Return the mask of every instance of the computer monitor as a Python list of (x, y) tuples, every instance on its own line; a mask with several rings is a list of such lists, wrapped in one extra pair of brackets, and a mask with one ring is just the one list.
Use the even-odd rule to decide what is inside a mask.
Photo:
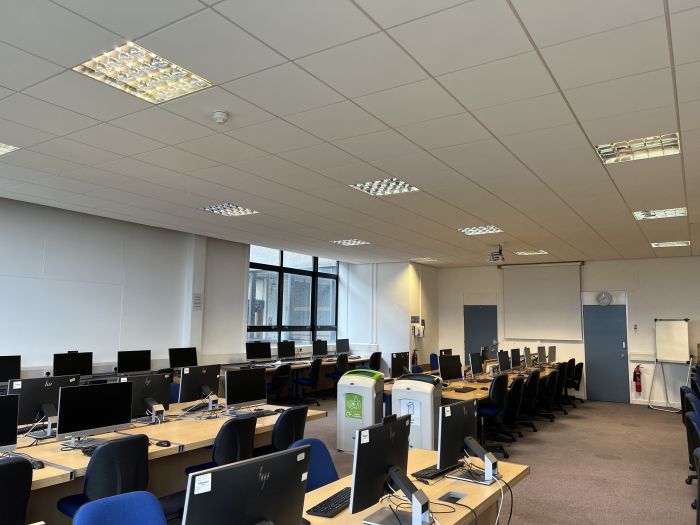
[(556, 361), (556, 346), (549, 346), (548, 361), (548, 363), (555, 363)]
[(0, 396), (0, 453), (8, 453), (14, 451), (17, 445), (18, 407), (19, 396), (15, 395)]
[(440, 349), (439, 351), (439, 355), (441, 356), (452, 355), (452, 349)]
[(278, 343), (277, 348), (278, 354), (278, 358), (282, 359), (289, 358), (294, 358), (296, 354), (295, 344), (294, 341), (282, 341)]
[(511, 349), (511, 360), (512, 368), (520, 368), (521, 364), (521, 357), (520, 350), (521, 349), (517, 348), (515, 349)]
[(463, 377), (461, 360), (459, 356), (453, 356), (439, 356), (439, 370), (440, 376), (444, 381), (462, 379)]
[(137, 418), (149, 415), (155, 405), (162, 405), (166, 410), (169, 408), (170, 396), (171, 373), (162, 373), (160, 374), (134, 375), (120, 378), (120, 382), (128, 381), (132, 383), (131, 418)]
[(391, 377), (396, 378), (400, 377), (410, 372), (409, 356), (409, 352), (394, 352), (391, 356)]
[(60, 388), (79, 385), (80, 375), (68, 375), (64, 376), (56, 376), (18, 380), (10, 380), (8, 387), (8, 394), (19, 394), (19, 403), (18, 424), (23, 425), (32, 424), (47, 418), (55, 418), (58, 412), (59, 392)]
[(241, 525), (272, 524), (277, 525), (299, 525), (302, 521), (311, 446), (306, 446), (282, 451), (190, 474), (188, 478), (182, 525), (209, 525), (221, 523), (235, 523)]
[(130, 427), (133, 383), (128, 382), (119, 382), (66, 387), (61, 388), (59, 392), (57, 439), (77, 438), (126, 429)]
[(483, 362), (487, 361), (490, 357), (490, 352), (488, 347), (486, 346), (485, 346), (481, 348), (481, 354), (482, 362)]
[(248, 368), (237, 370), (227, 370), (225, 374), (225, 394), (227, 406), (235, 410), (247, 407), (265, 404), (267, 401), (267, 394), (266, 371), (264, 368)]
[(350, 352), (350, 348), (349, 339), (338, 339), (337, 338), (335, 348), (336, 346), (336, 354), (344, 354), (342, 353), (349, 354)]
[(271, 359), (271, 346), (270, 342), (262, 342), (259, 341), (255, 342), (246, 342), (246, 360), (260, 360)]
[(179, 368), (197, 366), (197, 356), (196, 347), (185, 347), (181, 348), (169, 348), (169, 358), (170, 368)]
[(544, 346), (538, 346), (537, 350), (538, 354), (538, 363), (539, 365), (543, 365), (546, 361), (546, 350)]
[(481, 354), (477, 352), (469, 354), (471, 369), (472, 375), (480, 374), (483, 373), (483, 364), (481, 358)]
[(463, 457), (464, 441), (465, 436), (477, 437), (477, 417), (476, 400), (464, 400), (440, 407), (440, 414), (438, 432), (438, 458), (437, 469), (444, 469), (457, 465)]
[(498, 354), (499, 369), (501, 373), (502, 372), (510, 370), (511, 366), (509, 357), (508, 352), (504, 351), (499, 351)]
[(524, 349), (525, 365), (527, 367), (531, 367), (532, 365), (532, 358), (531, 351), (529, 347), (525, 347)]
[(180, 377), (180, 386), (178, 402), (184, 402), (199, 401), (208, 397), (213, 394), (218, 396), (219, 386), (219, 377), (221, 365), (211, 365), (191, 367), (186, 367), (182, 369)]
[(0, 382), (7, 382), (12, 379), (16, 379), (20, 378), (21, 372), (21, 355), (10, 355), (8, 356), (0, 356)]
[(93, 356), (93, 352), (70, 352), (66, 353), (53, 354), (53, 376), (73, 375), (76, 374), (82, 376), (88, 376), (92, 375)]
[(117, 372), (120, 373), (142, 372), (151, 370), (151, 350), (135, 350), (133, 351), (118, 351), (117, 358)]
[(328, 354), (327, 345), (327, 340), (313, 340), (312, 355), (315, 356), (325, 356)]
[[(391, 492), (388, 486), (389, 480), (396, 486), (400, 484), (402, 490), (408, 489), (412, 492), (418, 491), (405, 475), (407, 465), (409, 445), (410, 419), (409, 414), (399, 417), (391, 416), (378, 424), (356, 430), (350, 505), (350, 513), (355, 514), (372, 506), (382, 499), (384, 495)], [(368, 517), (364, 522), (383, 523), (379, 518), (375, 521)], [(402, 511), (396, 511), (401, 517)]]

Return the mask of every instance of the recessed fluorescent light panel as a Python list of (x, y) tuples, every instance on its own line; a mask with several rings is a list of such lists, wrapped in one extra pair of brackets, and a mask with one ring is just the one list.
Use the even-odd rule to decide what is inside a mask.
[(154, 104), (159, 104), (200, 90), (212, 86), (210, 82), (134, 43), (129, 42), (119, 47), (89, 60), (72, 69), (78, 72)]
[(350, 185), (353, 188), (373, 196), (384, 196), (419, 191), (419, 189), (402, 180), (395, 178), (389, 178), (387, 179), (379, 180), (356, 184)]
[(366, 241), (357, 239), (346, 239), (342, 240), (337, 240), (331, 241), (332, 243), (348, 247), (364, 245), (368, 245), (371, 243)]
[(0, 155), (4, 155), (11, 152), (18, 150), (19, 148), (14, 146), (2, 143), (0, 143)]
[(634, 211), (633, 214), (635, 219), (639, 221), (643, 220), (660, 219), (664, 218), (685, 217), (687, 214), (687, 210), (684, 206), (680, 208), (678, 208), (655, 210), (648, 210)]
[(681, 247), (686, 247), (690, 246), (690, 241), (669, 241), (665, 242), (651, 242), (651, 246), (654, 248)]
[(215, 204), (201, 208), (202, 210), (224, 216), (242, 216), (256, 214), (260, 212), (226, 202), (226, 203)]
[(680, 154), (680, 148), (679, 137), (678, 133), (667, 134), (635, 139), (596, 146), (596, 150), (604, 164), (609, 164)]
[(420, 263), (424, 263), (437, 262), (437, 260), (433, 258), (429, 257), (416, 257), (418, 258), (414, 258), (410, 259), (411, 262)]
[(490, 234), (501, 233), (504, 231), (496, 226), (492, 225), (483, 225), (485, 226), (463, 227), (458, 229), (458, 231), (466, 235), (477, 235)]
[(533, 250), (531, 251), (516, 251), (515, 254), (519, 256), (529, 256), (544, 255), (548, 254), (548, 252), (544, 250)]

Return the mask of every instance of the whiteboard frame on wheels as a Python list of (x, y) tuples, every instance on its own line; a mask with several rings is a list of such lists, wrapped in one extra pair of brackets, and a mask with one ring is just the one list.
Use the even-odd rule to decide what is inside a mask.
[[(680, 364), (688, 365), (688, 370), (686, 386), (689, 382), (693, 359), (690, 353), (688, 328), (689, 318), (682, 319), (655, 319), (656, 356), (654, 369), (651, 381), (648, 406), (651, 409), (676, 413), (682, 410), (670, 406), (664, 366), (665, 363)], [(654, 406), (652, 403), (656, 372), (660, 365), (666, 406)]]

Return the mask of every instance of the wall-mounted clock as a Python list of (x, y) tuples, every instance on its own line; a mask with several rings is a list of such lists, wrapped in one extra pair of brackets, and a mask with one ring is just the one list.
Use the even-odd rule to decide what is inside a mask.
[(607, 306), (611, 304), (612, 300), (612, 296), (610, 292), (605, 291), (601, 291), (597, 296), (597, 301), (599, 305), (603, 306)]

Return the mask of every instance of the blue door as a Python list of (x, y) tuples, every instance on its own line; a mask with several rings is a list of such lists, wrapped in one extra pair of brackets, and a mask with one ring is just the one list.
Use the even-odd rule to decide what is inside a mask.
[(583, 308), (585, 349), (586, 391), (588, 399), (614, 402), (629, 403), (629, 379), (626, 310), (626, 305), (611, 305), (607, 306), (585, 305)]
[(486, 305), (468, 306), (464, 305), (464, 312), (465, 359), (462, 362), (468, 363), (469, 361), (467, 357), (469, 353), (479, 353), (482, 346), (492, 347), (497, 340), (497, 307), (494, 305)]

